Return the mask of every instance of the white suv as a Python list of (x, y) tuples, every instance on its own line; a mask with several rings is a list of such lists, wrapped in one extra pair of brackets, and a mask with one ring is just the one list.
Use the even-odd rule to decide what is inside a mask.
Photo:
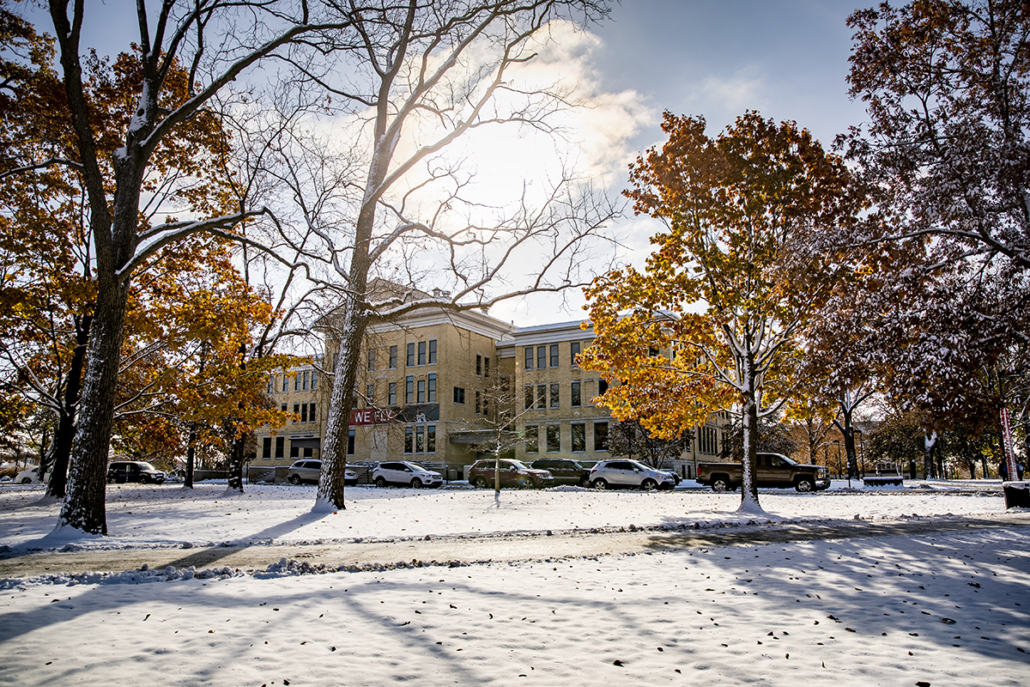
[(442, 485), (443, 481), (441, 474), (426, 469), (416, 463), (404, 461), (390, 461), (381, 463), (372, 471), (372, 480), (379, 487), (384, 487), (388, 484), (408, 486), (413, 488), (432, 487), (438, 487)]
[(646, 490), (657, 489), (672, 489), (675, 485), (673, 478), (665, 472), (648, 467), (634, 460), (608, 460), (599, 462), (591, 469), (589, 481), (592, 487), (599, 489), (605, 489), (615, 487), (638, 487)]

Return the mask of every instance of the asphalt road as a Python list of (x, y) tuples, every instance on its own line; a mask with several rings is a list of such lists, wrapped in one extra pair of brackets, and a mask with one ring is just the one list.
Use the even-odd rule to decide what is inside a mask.
[(114, 572), (139, 569), (145, 564), (151, 569), (224, 566), (246, 570), (260, 570), (284, 557), (334, 567), (390, 566), (415, 562), (444, 564), (588, 557), (603, 555), (837, 539), (854, 539), (978, 530), (1030, 527), (1030, 513), (1020, 512), (991, 517), (953, 518), (938, 520), (855, 521), (830, 523), (790, 523), (771, 527), (664, 530), (565, 532), (469, 537), (442, 537), (429, 539), (305, 545), (259, 545), (234, 547), (135, 549), (9, 554), (0, 560), (0, 578), (15, 578), (57, 573)]

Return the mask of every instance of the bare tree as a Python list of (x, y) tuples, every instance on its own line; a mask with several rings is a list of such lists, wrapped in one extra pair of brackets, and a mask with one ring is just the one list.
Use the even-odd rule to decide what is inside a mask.
[[(320, 122), (310, 115), (296, 127), (308, 131), (282, 150), (274, 167), (277, 180), (291, 188), (290, 207), (277, 214), (278, 228), (311, 263), (320, 259), (327, 269), (310, 277), (337, 289), (337, 306), (325, 320), (335, 345), (326, 362), (333, 372), (315, 510), (343, 510), (345, 453), (363, 335), (368, 327), (429, 308), (455, 311), (488, 307), (503, 300), (541, 291), (560, 291), (587, 283), (584, 265), (591, 260), (595, 237), (616, 210), (567, 169), (525, 183), (507, 204), (490, 206), (477, 197), (474, 174), (456, 145), (473, 133), (503, 124), (561, 136), (559, 115), (573, 104), (568, 92), (557, 85), (524, 85), (519, 69), (532, 60), (552, 20), (593, 21), (606, 14), (605, 3), (588, 0), (483, 0), (476, 2), (370, 3), (349, 12), (358, 40), (353, 49), (339, 53), (335, 68), (316, 70), (310, 63), (292, 60), (299, 78), (320, 85), (330, 98), (319, 105), (328, 117)], [(383, 279), (406, 288), (376, 291)]]
[[(58, 525), (101, 535), (107, 531), (104, 502), (105, 472), (113, 420), (120, 353), (130, 285), (136, 270), (164, 246), (199, 232), (224, 232), (261, 209), (172, 221), (145, 227), (138, 223), (141, 209), (188, 187), (190, 180), (181, 178), (156, 193), (147, 183), (155, 151), (179, 128), (198, 115), (214, 96), (251, 68), (268, 58), (295, 59), (299, 53), (332, 51), (351, 18), (327, 2), (239, 2), (235, 0), (165, 0), (152, 16), (145, 1), (136, 3), (139, 33), (133, 40), (139, 47), (140, 86), (131, 97), (137, 103), (118, 134), (125, 142), (108, 160), (98, 153), (98, 130), (87, 97), (82, 57), (81, 33), (86, 14), (95, 12), (97, 5), (79, 0), (50, 0), (49, 9), (56, 36), (63, 82), (74, 132), (75, 161), (47, 161), (79, 166), (90, 209), (89, 219), (97, 292), (66, 498)], [(168, 77), (179, 64), (187, 68), (188, 94), (184, 99), (168, 98)]]

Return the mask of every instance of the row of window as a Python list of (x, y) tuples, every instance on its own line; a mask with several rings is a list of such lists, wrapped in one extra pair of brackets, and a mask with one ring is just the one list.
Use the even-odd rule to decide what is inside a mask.
[[(541, 438), (545, 439), (543, 449), (547, 452), (561, 452), (561, 424), (543, 425), (543, 432), (540, 425), (527, 425), (525, 429), (525, 449), (527, 454), (533, 454), (541, 452)], [(570, 427), (571, 433), (571, 452), (587, 452), (587, 440), (586, 423), (572, 423)], [(593, 422), (593, 451), (606, 451), (608, 438), (608, 422), (599, 422)]]
[[(549, 344), (551, 345), (529, 346), (524, 347), (524, 370), (530, 370), (537, 369), (555, 368), (560, 367), (559, 344)], [(569, 342), (570, 354), (569, 360), (572, 366), (577, 366), (577, 359), (581, 351), (581, 342)]]
[[(285, 437), (280, 436), (276, 437), (263, 437), (261, 458), (265, 460), (276, 459), (282, 459), (285, 455)], [(300, 448), (291, 441), (289, 456), (293, 459), (313, 457), (313, 449), (309, 447)], [(354, 455), (355, 441), (355, 429), (351, 428), (349, 432), (347, 455)], [(311, 440), (310, 438), (302, 439), (306, 442)], [(273, 440), (274, 442), (274, 454), (273, 451)]]
[[(297, 371), (293, 377), (293, 381), (294, 391), (318, 390), (318, 374), (316, 370)], [(290, 391), (290, 382), (291, 376), (285, 374), (281, 376), (281, 387), (279, 383), (280, 377), (277, 375), (270, 375), (267, 384), (267, 393), (272, 394), (278, 389), (285, 393)]]
[[(561, 408), (561, 384), (557, 382), (535, 384), (526, 384), (524, 388), (524, 410), (554, 408)], [(577, 380), (570, 383), (570, 407), (582, 407), (582, 382)], [(607, 382), (602, 379), (598, 381), (598, 395), (605, 393), (608, 387)]]
[(435, 453), (436, 447), (436, 425), (418, 425), (413, 427), (409, 426), (405, 428), (404, 453), (409, 454), (415, 453), (416, 454)]
[[(437, 364), (437, 352), (438, 348), (436, 339), (431, 339), (427, 341), (412, 342), (406, 343), (406, 367), (433, 365)], [(388, 346), (388, 369), (397, 369), (398, 363), (398, 345)], [(367, 352), (367, 369), (374, 372), (377, 368), (377, 349), (371, 347)]]
[[(294, 418), (294, 423), (300, 422), (303, 423), (313, 423), (317, 421), (316, 403), (312, 402), (311, 403), (293, 404), (293, 413), (299, 416), (299, 420)], [(281, 412), (287, 412), (288, 407), (287, 404), (281, 404)]]
[(718, 454), (718, 436), (715, 428), (705, 426), (698, 429), (698, 449), (699, 453), (713, 455)]

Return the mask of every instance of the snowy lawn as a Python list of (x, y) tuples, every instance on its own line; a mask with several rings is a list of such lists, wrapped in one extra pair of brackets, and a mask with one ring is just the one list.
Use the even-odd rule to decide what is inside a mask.
[[(103, 548), (178, 546), (182, 544), (323, 542), (505, 533), (670, 525), (745, 522), (756, 516), (735, 513), (740, 501), (739, 493), (716, 494), (707, 490), (678, 489), (672, 492), (609, 491), (601, 492), (570, 487), (541, 491), (503, 490), (498, 508), (492, 491), (464, 489), (417, 490), (356, 487), (347, 489), (347, 509), (334, 515), (311, 514), (315, 490), (310, 486), (247, 485), (244, 495), (226, 496), (224, 484), (201, 483), (193, 492), (178, 485), (151, 486), (113, 485), (108, 487), (107, 518), (110, 538), (74, 538), (75, 546)], [(920, 490), (877, 489), (800, 494), (790, 490), (761, 490), (760, 501), (770, 520), (872, 519), (956, 515), (993, 515), (1005, 512), (999, 482), (987, 485), (993, 492), (976, 491), (969, 493), (961, 487)], [(42, 500), (42, 487), (9, 487), (0, 488), (0, 547), (58, 549), (69, 541), (52, 533), (61, 504)]]
[[(241, 576), (133, 584), (128, 574), (91, 584), (22, 584), (0, 591), (0, 684), (35, 685), (380, 685), (405, 682), (422, 685), (595, 685), (613, 681), (624, 684), (1017, 686), (1030, 684), (1030, 532), (1024, 528), (902, 538), (739, 547), (596, 558), (330, 574)], [(655, 520), (712, 507), (730, 508), (730, 498), (693, 494), (655, 496), (590, 494), (594, 501), (616, 509), (606, 522), (650, 512)], [(451, 521), (436, 513), (435, 499), (452, 500), (487, 520), (484, 528), (500, 527), (477, 496), (440, 493), (405, 499), (416, 515), (439, 526)], [(372, 524), (395, 500), (379, 494), (356, 500), (355, 521)], [(788, 504), (809, 502), (781, 496), (763, 499), (771, 509), (794, 515), (803, 509)], [(270, 501), (276, 520), (302, 506), (285, 495)], [(552, 512), (532, 494), (509, 495), (539, 516)], [(823, 510), (859, 508), (852, 500), (816, 497)], [(187, 533), (189, 517), (170, 517), (164, 509), (166, 524)], [(569, 512), (570, 521), (602, 523), (604, 517)], [(132, 507), (116, 499), (116, 512), (156, 501), (140, 497)], [(886, 509), (892, 500), (872, 497), (869, 506)], [(581, 504), (578, 494), (561, 494), (567, 503)], [(143, 522), (125, 513), (119, 524)], [(521, 523), (523, 506), (508, 511)], [(453, 525), (468, 528), (468, 514)], [(679, 504), (646, 508), (635, 503)], [(970, 508), (987, 499), (965, 499)], [(270, 522), (255, 516), (250, 525)]]

